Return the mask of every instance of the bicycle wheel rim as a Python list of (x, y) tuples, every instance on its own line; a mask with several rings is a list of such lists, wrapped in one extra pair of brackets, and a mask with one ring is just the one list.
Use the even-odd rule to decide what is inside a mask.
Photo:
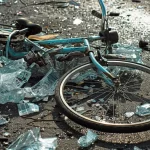
[[(83, 68), (84, 65), (84, 69), (90, 67), (94, 66), (90, 64), (86, 64), (75, 68), (68, 73), (64, 75), (60, 81), (60, 85), (59, 83), (57, 89), (56, 99), (59, 105), (62, 107), (63, 104), (64, 113), (70, 118), (74, 121), (82, 125), (98, 130), (109, 132), (134, 132), (141, 131), (149, 129), (149, 124), (150, 120), (145, 120), (141, 122), (129, 123), (115, 123), (103, 121), (99, 122), (99, 121), (88, 118), (80, 114), (71, 108), (67, 103), (63, 95), (63, 90), (64, 86), (69, 78), (70, 78), (76, 74), (76, 72), (80, 72)], [(108, 61), (108, 66), (116, 66), (125, 67), (129, 67), (133, 69), (137, 69), (145, 73), (150, 74), (150, 68), (146, 66), (129, 62), (117, 61)]]

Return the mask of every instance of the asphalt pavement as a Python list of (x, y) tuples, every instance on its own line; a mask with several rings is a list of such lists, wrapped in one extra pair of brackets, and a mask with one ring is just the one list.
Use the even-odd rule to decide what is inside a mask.
[[(91, 15), (91, 11), (94, 10), (101, 11), (97, 0), (74, 0), (76, 1), (65, 5), (53, 3), (49, 0), (45, 0), (47, 3), (42, 3), (45, 1), (39, 0), (28, 0), (24, 1), (14, 0), (7, 0), (7, 3), (3, 5), (0, 5), (0, 19), (1, 23), (10, 24), (12, 23), (12, 21), (19, 17), (27, 17), (34, 22), (39, 24), (43, 27), (43, 31), (50, 34), (56, 33), (63, 37), (75, 37), (82, 36), (98, 35), (100, 30), (101, 24), (101, 20)], [(30, 129), (34, 127), (40, 127), (41, 131), (42, 137), (58, 137), (58, 150), (76, 150), (80, 149), (77, 143), (77, 141), (82, 134), (84, 133), (85, 129), (72, 122), (68, 119), (64, 120), (57, 106), (53, 97), (50, 97), (48, 102), (44, 102), (42, 101), (38, 102), (40, 108), (40, 112), (36, 114), (25, 117), (19, 117), (17, 108), (16, 104), (10, 104), (0, 105), (0, 113), (3, 114), (8, 115), (10, 119), (9, 123), (5, 125), (0, 127), (0, 134), (7, 132), (11, 134), (7, 137), (9, 142), (0, 142), (0, 149), (4, 149), (6, 147), (12, 142), (21, 134)], [(118, 32), (120, 37), (119, 42), (129, 44), (133, 44), (137, 46), (140, 39), (150, 40), (150, 0), (141, 0), (141, 2), (133, 2), (130, 0), (104, 0), (105, 3), (109, 12), (117, 12), (121, 14), (117, 17), (110, 17), (109, 23), (111, 27), (115, 28)], [(87, 149), (96, 150), (105, 150), (109, 149), (114, 150), (116, 149), (121, 150), (127, 149), (132, 150), (137, 146), (143, 150), (150, 149), (150, 130), (145, 132), (128, 134), (124, 134), (108, 133), (99, 132), (99, 140)], [(144, 57), (148, 57), (149, 53), (143, 53)], [(59, 0), (55, 0), (57, 3)], [(68, 1), (66, 0), (60, 0), (62, 1)]]

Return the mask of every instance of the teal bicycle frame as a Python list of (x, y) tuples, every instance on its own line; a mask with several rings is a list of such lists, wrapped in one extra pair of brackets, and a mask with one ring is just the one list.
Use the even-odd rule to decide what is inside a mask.
[[(112, 79), (114, 79), (114, 77), (103, 67), (98, 63), (94, 56), (93, 52), (90, 52), (90, 47), (89, 42), (92, 42), (98, 40), (102, 40), (103, 38), (104, 37), (96, 36), (92, 36), (90, 37), (83, 37), (77, 38), (59, 39), (48, 40), (40, 41), (31, 41), (30, 42), (35, 45), (50, 45), (67, 44), (80, 43), (84, 43), (84, 46), (78, 47), (64, 47), (57, 51), (58, 54), (66, 54), (71, 52), (78, 51), (83, 52), (83, 53), (87, 51), (89, 52), (89, 56), (93, 64), (102, 72), (107, 76)], [(18, 59), (23, 57), (29, 52), (16, 52), (9, 46), (10, 44), (11, 37), (13, 32), (9, 35), (8, 40), (6, 46), (6, 57), (8, 58), (9, 55), (14, 58)], [(105, 27), (106, 11), (105, 4), (104, 6), (103, 0), (98, 0), (102, 10), (102, 29), (103, 31)], [(28, 42), (29, 40), (26, 39), (26, 42)], [(48, 51), (51, 52), (51, 50)], [(109, 81), (108, 81), (109, 83), (111, 82)]]

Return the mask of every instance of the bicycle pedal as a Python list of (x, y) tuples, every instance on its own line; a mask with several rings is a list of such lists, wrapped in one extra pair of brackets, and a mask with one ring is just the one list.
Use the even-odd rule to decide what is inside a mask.
[[(6, 43), (8, 39), (8, 37), (11, 33), (12, 32), (4, 31), (0, 31), (0, 42), (2, 43)], [(11, 38), (11, 43), (14, 42), (14, 43), (18, 42), (22, 42), (25, 38), (25, 35), (16, 35), (12, 37)]]

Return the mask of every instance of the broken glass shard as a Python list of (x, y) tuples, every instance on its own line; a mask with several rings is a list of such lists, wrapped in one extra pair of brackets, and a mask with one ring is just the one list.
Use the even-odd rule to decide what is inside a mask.
[(103, 103), (105, 101), (103, 100), (105, 99), (101, 98), (98, 100)]
[(57, 143), (57, 139), (56, 137), (50, 138), (48, 138), (42, 139), (40, 135), (40, 128), (34, 128), (30, 130), (29, 130), (23, 134), (18, 137), (7, 149), (8, 150), (55, 150), (58, 145)]
[(81, 82), (83, 82), (85, 80), (95, 80), (97, 77), (97, 73), (96, 72), (92, 70), (90, 70), (86, 71), (86, 72), (81, 74), (81, 73), (76, 74), (72, 77), (72, 81), (78, 84)]
[(20, 116), (27, 115), (32, 113), (39, 112), (39, 106), (35, 104), (31, 103), (21, 103), (17, 105), (18, 107), (18, 111)]
[(39, 150), (55, 150), (56, 149), (58, 145), (57, 142), (57, 138), (55, 137), (51, 138), (46, 138), (44, 139), (40, 138), (39, 141), (41, 144), (40, 143), (41, 147)]
[(8, 1), (6, 0), (0, 0), (0, 5), (2, 5), (6, 3)]
[(140, 116), (143, 116), (150, 115), (150, 104), (142, 104), (144, 105), (137, 106), (136, 109), (136, 114)]
[(69, 3), (71, 5), (78, 6), (79, 7), (81, 5), (73, 0), (70, 0)]
[(31, 75), (31, 72), (26, 70), (27, 69), (27, 65), (24, 59), (14, 60), (10, 60), (5, 57), (1, 56), (3, 57), (0, 57), (0, 61), (3, 65), (0, 70), (0, 103), (3, 104), (7, 103), (8, 102), (19, 102), (24, 99), (24, 93), (21, 88), (29, 79)]
[(88, 147), (89, 146), (93, 143), (98, 139), (98, 135), (90, 130), (88, 130), (86, 135), (79, 138), (78, 143), (80, 147)]
[(82, 87), (85, 89), (89, 89), (91, 87), (86, 86)]
[(59, 8), (65, 8), (69, 6), (69, 3), (63, 3), (56, 6)]
[(142, 60), (141, 56), (142, 50), (141, 48), (136, 47), (132, 45), (123, 44), (117, 43), (116, 45), (115, 43), (112, 47), (112, 53), (114, 54), (118, 54), (122, 55), (126, 57), (126, 60), (132, 61), (137, 63), (141, 63), (141, 64), (143, 63)]
[(27, 98), (30, 94), (30, 97), (34, 97), (35, 99), (35, 101), (40, 100), (45, 97), (49, 95), (54, 95), (55, 90), (58, 80), (58, 75), (55, 69), (53, 68), (51, 68), (47, 74), (36, 84), (32, 87), (30, 88), (24, 88), (25, 94), (26, 92), (26, 96)]
[(25, 61), (23, 60), (25, 59), (12, 60), (5, 58), (7, 57), (1, 56), (0, 58), (0, 62), (2, 62), (3, 63), (5, 67), (1, 68), (1, 71), (0, 72), (3, 73), (8, 73), (9, 72), (10, 73), (15, 71), (19, 69), (21, 69), (25, 70), (27, 67), (27, 65)]
[(0, 73), (0, 78), (1, 80), (0, 85), (0, 89), (1, 93), (2, 93), (13, 90), (13, 89), (17, 89), (19, 88), (26, 83), (29, 79), (31, 75), (31, 72), (24, 70), (18, 70), (10, 73), (9, 72), (7, 73)]
[(134, 146), (134, 149), (132, 150), (143, 150), (139, 148), (140, 147)]
[(1, 116), (0, 117), (0, 125), (3, 125), (8, 123), (9, 121), (9, 120)]
[(77, 107), (76, 110), (78, 112), (84, 111), (85, 108), (83, 107)]
[(2, 93), (1, 91), (0, 98), (0, 103), (3, 104), (7, 103), (8, 102), (18, 103), (24, 100), (24, 93), (23, 89), (15, 89), (11, 91), (6, 91)]
[(101, 119), (101, 117), (97, 116), (95, 116), (95, 120), (100, 121)]

